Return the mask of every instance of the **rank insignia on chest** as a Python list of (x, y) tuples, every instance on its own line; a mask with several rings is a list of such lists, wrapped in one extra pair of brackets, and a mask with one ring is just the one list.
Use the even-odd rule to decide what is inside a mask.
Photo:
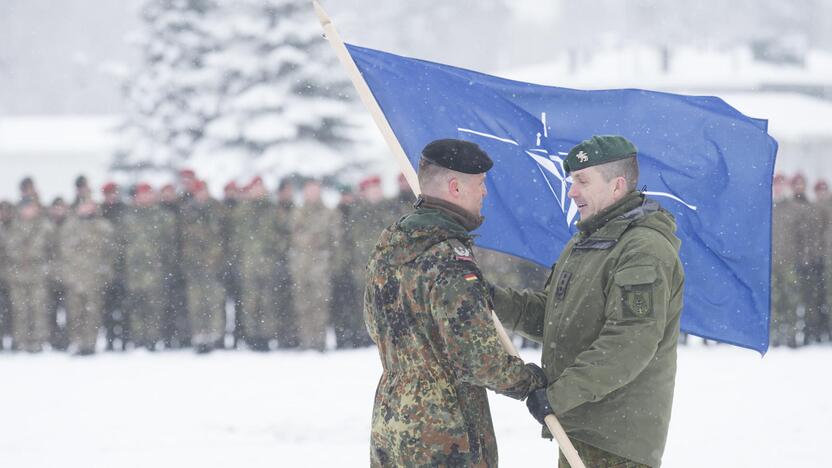
[(469, 273), (464, 276), (464, 279), (469, 282), (475, 281), (478, 280), (478, 276), (477, 275), (473, 273)]

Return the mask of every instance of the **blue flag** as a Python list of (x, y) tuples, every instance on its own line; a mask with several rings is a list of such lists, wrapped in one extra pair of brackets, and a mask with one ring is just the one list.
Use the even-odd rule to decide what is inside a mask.
[(572, 180), (564, 173), (562, 161), (570, 148), (595, 134), (619, 134), (636, 143), (641, 173), (640, 187), (676, 217), (686, 281), (681, 330), (692, 334), (765, 352), (769, 339), (771, 226), (771, 188), (777, 144), (767, 133), (767, 121), (746, 117), (717, 97), (687, 96), (633, 89), (584, 91), (507, 80), (472, 71), (349, 45), (348, 49), (413, 166), (417, 168), (421, 149), (430, 141), (441, 138), (457, 138), (475, 142), (491, 156), (495, 163), (487, 178), (487, 192), (483, 212), (487, 220), (478, 231), (477, 244), (550, 267), (576, 229), (577, 206), (566, 196)]

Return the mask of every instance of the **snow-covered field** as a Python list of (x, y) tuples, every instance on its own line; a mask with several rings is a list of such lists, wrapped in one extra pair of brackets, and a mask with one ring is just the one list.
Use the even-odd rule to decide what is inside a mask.
[[(243, 351), (197, 356), (187, 352), (106, 354), (78, 359), (54, 352), (41, 355), (0, 354), (0, 467), (248, 467), (359, 467), (368, 465), (368, 435), (373, 393), (381, 369), (374, 349), (345, 352), (281, 352), (258, 354)], [(680, 349), (675, 405), (664, 467), (830, 467), (829, 443), (832, 438), (832, 365), (832, 346), (794, 351), (776, 349), (762, 359), (755, 353), (726, 346), (693, 346)], [(539, 429), (521, 403), (491, 394), (492, 409), (503, 467), (554, 466), (554, 445), (538, 437)], [(529, 361), (539, 358), (530, 350), (523, 355)]]

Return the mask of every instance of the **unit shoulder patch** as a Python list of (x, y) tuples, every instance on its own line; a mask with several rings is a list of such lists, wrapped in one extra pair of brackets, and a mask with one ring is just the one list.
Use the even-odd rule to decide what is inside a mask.
[(465, 245), (457, 239), (450, 239), (449, 242), (456, 260), (475, 262), (472, 251)]

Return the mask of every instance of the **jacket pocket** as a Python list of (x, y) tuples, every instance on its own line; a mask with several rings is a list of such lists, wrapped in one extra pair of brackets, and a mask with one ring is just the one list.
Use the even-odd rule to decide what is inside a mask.
[(647, 318), (653, 316), (653, 286), (657, 279), (657, 275), (656, 268), (650, 264), (645, 266), (635, 266), (624, 269), (615, 273), (614, 277), (614, 281), (617, 287), (621, 289), (622, 312), (624, 317), (635, 318)]

